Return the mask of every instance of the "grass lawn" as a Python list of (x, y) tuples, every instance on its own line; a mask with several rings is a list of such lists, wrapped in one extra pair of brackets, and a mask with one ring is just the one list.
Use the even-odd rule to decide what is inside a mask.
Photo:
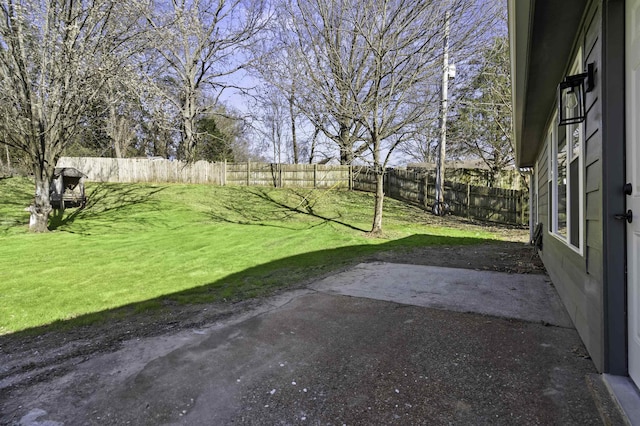
[(25, 178), (0, 179), (0, 335), (75, 318), (79, 319), (85, 314), (103, 312), (106, 317), (113, 308), (129, 305), (135, 310), (155, 309), (173, 303), (202, 303), (259, 296), (347, 265), (361, 257), (379, 251), (438, 244), (472, 244), (500, 238), (479, 228), (455, 229), (429, 225), (425, 219), (430, 214), (388, 198), (385, 202), (384, 238), (371, 238), (366, 234), (372, 218), (373, 195), (359, 192), (166, 184), (160, 185), (87, 183), (88, 205), (84, 210), (69, 209), (61, 216), (52, 218), (53, 233), (32, 234), (27, 231), (28, 213), (23, 210), (32, 199), (33, 183)]

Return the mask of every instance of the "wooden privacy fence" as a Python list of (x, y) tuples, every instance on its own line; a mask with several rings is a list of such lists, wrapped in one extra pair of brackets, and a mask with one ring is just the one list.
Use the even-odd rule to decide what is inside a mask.
[[(166, 159), (126, 158), (62, 157), (56, 167), (73, 167), (85, 173), (88, 181), (130, 183), (138, 182), (157, 183), (169, 182), (203, 184), (322, 188), (345, 188), (371, 192), (375, 192), (375, 176), (371, 168), (359, 166), (309, 164), (280, 164), (249, 162), (243, 163), (210, 163), (202, 160), (190, 164)], [(445, 202), (450, 213), (464, 217), (513, 224), (528, 224), (528, 192), (522, 191), (483, 187), (460, 183), (445, 182)], [(428, 211), (432, 208), (435, 198), (435, 182), (428, 174), (412, 171), (388, 169), (384, 172), (384, 188), (386, 196), (417, 205)]]
[[(447, 210), (452, 214), (468, 218), (493, 221), (503, 223), (528, 225), (528, 191), (484, 187), (445, 181), (444, 197)], [(435, 200), (435, 179), (424, 173), (403, 170), (387, 169), (384, 175), (384, 185), (385, 195), (395, 199), (415, 204), (427, 210), (431, 210)], [(375, 177), (371, 169), (362, 169), (354, 174), (354, 189), (375, 192)]]
[(187, 163), (165, 159), (125, 158), (63, 157), (58, 162), (58, 167), (73, 167), (84, 172), (88, 176), (87, 180), (97, 182), (109, 182), (132, 183), (138, 182), (159, 183), (167, 182), (224, 185), (239, 185), (285, 187), (309, 187), (313, 188), (352, 187), (352, 167), (339, 165), (297, 164), (278, 164), (253, 162), (235, 163), (198, 161), (193, 163)]

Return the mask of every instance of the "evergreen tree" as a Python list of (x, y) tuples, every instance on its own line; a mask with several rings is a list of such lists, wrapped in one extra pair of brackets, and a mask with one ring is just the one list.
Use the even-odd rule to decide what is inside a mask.
[(472, 159), (479, 159), (489, 168), (494, 180), (501, 171), (514, 163), (514, 156), (512, 137), (512, 115), (509, 49), (507, 37), (500, 36), (495, 38), (481, 54), (480, 60), (473, 64), (469, 83), (462, 90), (455, 117), (451, 120), (449, 130), (449, 139), (461, 157)]

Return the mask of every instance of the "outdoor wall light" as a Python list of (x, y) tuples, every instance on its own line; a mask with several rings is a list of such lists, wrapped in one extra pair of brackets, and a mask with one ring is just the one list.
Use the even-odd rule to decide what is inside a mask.
[(586, 117), (586, 93), (590, 92), (594, 87), (594, 75), (595, 63), (589, 63), (585, 72), (580, 74), (565, 77), (558, 87), (558, 113), (559, 126), (563, 126), (583, 122)]

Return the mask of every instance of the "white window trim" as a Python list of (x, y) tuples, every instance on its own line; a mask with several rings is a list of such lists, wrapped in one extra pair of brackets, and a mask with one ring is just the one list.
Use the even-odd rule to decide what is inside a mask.
[[(584, 256), (584, 241), (585, 235), (584, 214), (584, 184), (585, 128), (584, 122), (579, 124), (580, 132), (578, 163), (578, 210), (577, 219), (568, 200), (575, 184), (570, 177), (570, 168), (572, 157), (569, 129), (573, 126), (558, 127), (557, 122), (557, 109), (554, 113), (547, 135), (549, 170), (547, 182), (552, 182), (553, 193), (550, 200), (551, 210), (548, 233), (555, 238), (562, 242), (569, 248), (580, 255)], [(554, 178), (557, 174), (557, 144), (559, 131), (566, 131), (566, 137), (565, 147), (567, 158), (566, 172), (567, 180), (567, 201), (566, 205), (567, 227), (567, 237), (561, 235), (557, 232), (558, 224), (558, 198), (557, 183)], [(579, 49), (570, 71), (570, 75), (580, 73), (582, 61), (582, 49)], [(571, 224), (574, 220), (578, 220), (578, 248), (571, 243)]]
[(560, 235), (556, 234), (557, 224), (558, 226), (557, 215), (557, 194), (555, 178), (557, 172), (556, 168), (557, 148), (556, 138), (557, 128), (555, 124), (557, 121), (557, 112), (554, 112), (551, 122), (550, 128), (548, 129), (546, 137), (547, 149), (548, 170), (547, 179), (547, 189), (549, 198), (549, 211), (550, 209), (549, 220), (548, 233), (553, 236), (563, 241), (563, 239)]

